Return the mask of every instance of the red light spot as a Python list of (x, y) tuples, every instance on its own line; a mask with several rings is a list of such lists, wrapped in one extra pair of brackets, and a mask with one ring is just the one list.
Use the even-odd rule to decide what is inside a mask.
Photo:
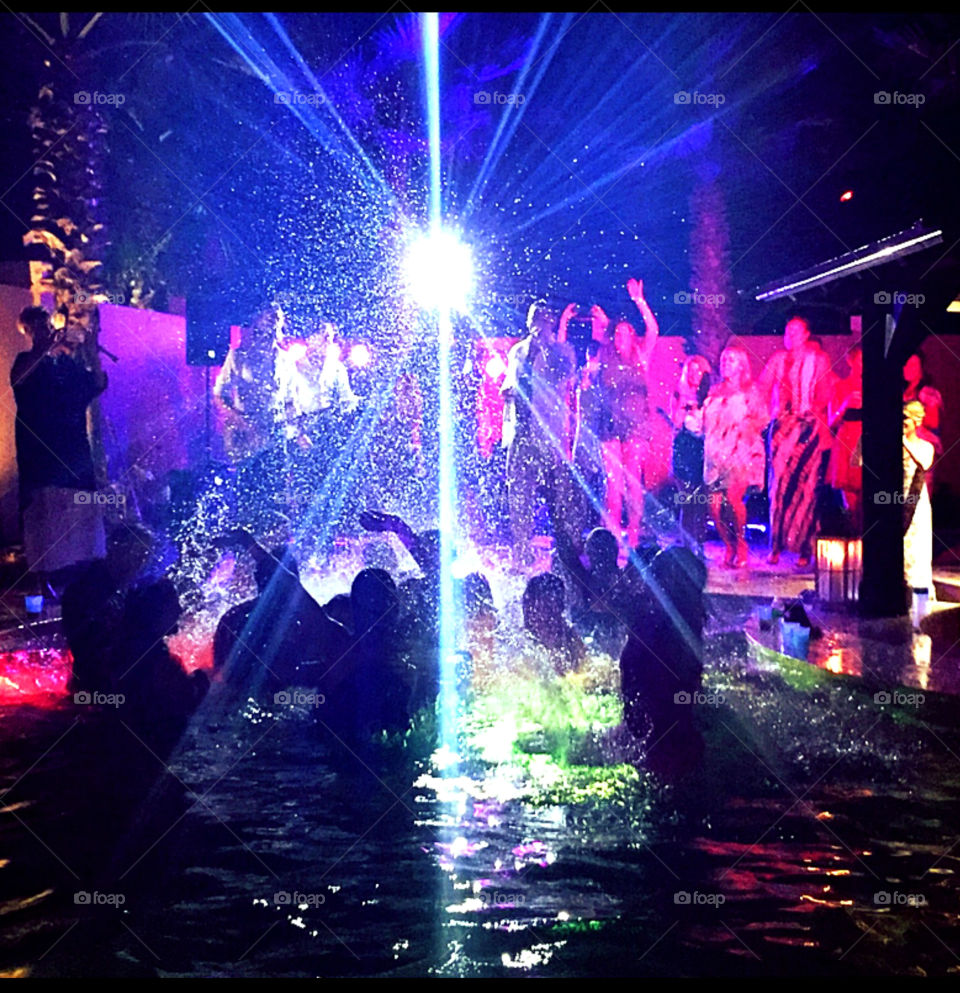
[(72, 657), (67, 649), (45, 648), (0, 653), (0, 704), (28, 702), (34, 705), (55, 705), (59, 696), (65, 695), (72, 665)]
[(854, 194), (852, 190), (848, 189), (841, 194), (840, 199), (841, 202), (847, 202), (853, 199)]

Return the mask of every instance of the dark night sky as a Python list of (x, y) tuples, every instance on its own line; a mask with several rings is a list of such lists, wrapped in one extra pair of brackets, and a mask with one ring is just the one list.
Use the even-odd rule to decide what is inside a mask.
[[(539, 15), (466, 13), (451, 19), (442, 44), (445, 203), (476, 243), (490, 283), (504, 294), (544, 291), (616, 305), (626, 274), (644, 275), (666, 327), (689, 318), (670, 306), (676, 291), (689, 289), (690, 196), (697, 183), (716, 176), (725, 198), (731, 289), (745, 290), (924, 220), (957, 231), (960, 142), (957, 126), (960, 18), (935, 15), (821, 14), (794, 11), (757, 13)], [(297, 121), (203, 15), (109, 13), (90, 34), (82, 85), (127, 92), (126, 106), (107, 110), (110, 150), (106, 195), (113, 237), (167, 237), (162, 258), (170, 272), (210, 259), (234, 273), (246, 270), (256, 285), (311, 282), (329, 306), (345, 307), (350, 294), (375, 292), (375, 281), (354, 278), (376, 252), (379, 209), (362, 186), (357, 156), (326, 112)], [(426, 170), (417, 36), (410, 15), (285, 13), (277, 18), (374, 165), (384, 170), (406, 156), (407, 212), (422, 217)], [(46, 49), (12, 13), (2, 14), (0, 32), (11, 41), (0, 109), (6, 141), (0, 177), (9, 209), (28, 218), (30, 146), (24, 123)], [(301, 86), (305, 78), (265, 16), (242, 13), (226, 28), (262, 47), (273, 67)], [(523, 93), (523, 115), (512, 118), (483, 190), (464, 210), (504, 108), (476, 103), (475, 93)], [(6, 209), (0, 222), (0, 259), (18, 258), (23, 225)], [(876, 104), (875, 92), (921, 94), (923, 106)], [(677, 92), (703, 94), (714, 103), (677, 103)], [(521, 67), (540, 29), (533, 65), (523, 80)], [(329, 135), (347, 152), (338, 166)], [(838, 199), (848, 186), (856, 192), (849, 204)], [(269, 274), (251, 274), (269, 256)], [(130, 222), (147, 204), (150, 217)]]

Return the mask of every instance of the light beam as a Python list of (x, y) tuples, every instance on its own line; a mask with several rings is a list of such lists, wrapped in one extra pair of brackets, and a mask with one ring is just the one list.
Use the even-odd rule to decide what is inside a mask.
[[(440, 686), (439, 713), (440, 749), (453, 757), (458, 753), (456, 728), (459, 705), (455, 654), (458, 619), (456, 607), (453, 568), (455, 553), (455, 514), (456, 486), (454, 456), (454, 419), (452, 399), (452, 379), (450, 370), (452, 335), (449, 307), (439, 306), (434, 309), (438, 327), (439, 369), (438, 384), (439, 476), (438, 511), (441, 539), (440, 628)], [(437, 13), (423, 13), (422, 20), (425, 84), (428, 114), (430, 161), (430, 235), (427, 240), (428, 249), (421, 249), (427, 257), (436, 260), (437, 247), (450, 243), (442, 228), (439, 61), (439, 19)], [(457, 250), (461, 275), (472, 273), (472, 266), (465, 268), (463, 252)], [(457, 762), (443, 771), (446, 776), (457, 776)], [(445, 292), (439, 296), (450, 298)]]

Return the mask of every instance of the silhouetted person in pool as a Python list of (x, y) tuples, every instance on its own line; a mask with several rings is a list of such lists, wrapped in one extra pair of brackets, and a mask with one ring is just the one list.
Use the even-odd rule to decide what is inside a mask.
[(441, 532), (435, 529), (417, 533), (399, 517), (381, 512), (365, 511), (360, 518), (361, 525), (371, 531), (395, 533), (422, 571), (422, 577), (405, 580), (398, 589), (401, 614), (405, 616), (404, 631), (409, 647), (409, 657), (416, 670), (416, 688), (411, 699), (411, 713), (432, 704), (439, 686), (441, 603)]
[(553, 667), (558, 676), (579, 669), (586, 657), (583, 642), (564, 617), (565, 601), (565, 586), (559, 577), (549, 573), (542, 573), (532, 577), (528, 582), (524, 591), (522, 603), (524, 626), (539, 644), (548, 650)]
[(144, 528), (136, 524), (121, 524), (112, 531), (108, 539), (106, 558), (90, 562), (72, 583), (66, 587), (61, 600), (61, 622), (73, 659), (69, 691), (113, 692), (114, 666), (126, 591), (139, 577), (150, 559), (153, 549), (153, 536)]
[[(228, 683), (253, 689), (265, 683), (275, 689), (290, 685), (298, 679), (318, 679), (332, 687), (341, 676), (340, 666), (350, 643), (349, 633), (329, 617), (301, 584), (297, 562), (284, 546), (267, 553), (247, 532), (239, 531), (218, 540), (219, 545), (238, 544), (254, 555), (257, 598), (232, 607), (220, 620), (214, 638), (214, 670), (224, 671)], [(304, 662), (321, 662), (320, 671), (305, 676), (297, 670)]]
[(635, 609), (637, 601), (646, 598), (648, 594), (646, 583), (647, 573), (654, 560), (661, 552), (659, 544), (649, 537), (636, 547), (629, 557), (623, 571), (623, 581), (627, 591), (626, 600), (629, 610)]
[(468, 642), (477, 638), (483, 639), (492, 634), (498, 623), (497, 611), (489, 581), (482, 573), (476, 572), (467, 575), (459, 585), (464, 622)]
[(180, 737), (191, 715), (206, 693), (210, 682), (202, 669), (188, 675), (166, 644), (166, 637), (177, 632), (182, 610), (176, 590), (171, 580), (163, 579), (130, 590), (125, 603), (118, 649), (116, 690), (124, 696), (119, 716), (135, 730), (153, 750), (162, 755), (168, 754)]
[(569, 577), (572, 604), (571, 613), (575, 628), (584, 638), (590, 638), (596, 648), (616, 658), (622, 649), (626, 638), (625, 614), (629, 612), (629, 590), (625, 575), (618, 565), (619, 546), (612, 532), (604, 528), (594, 528), (588, 536), (581, 553), (561, 527), (556, 534), (557, 555), (565, 572)]
[(353, 632), (353, 618), (351, 598), (349, 594), (341, 593), (333, 596), (323, 607), (326, 614), (333, 620), (349, 632)]
[(441, 536), (439, 530), (430, 530), (416, 534), (405, 521), (394, 515), (376, 511), (366, 511), (360, 515), (360, 524), (367, 530), (383, 533), (394, 532), (413, 558), (423, 573), (423, 578), (408, 580), (401, 585), (400, 594), (403, 611), (412, 616), (417, 626), (416, 636), (427, 645), (438, 641), (439, 632), (441, 565)]
[(364, 569), (355, 577), (350, 591), (353, 621), (353, 642), (344, 662), (345, 676), (332, 698), (328, 695), (328, 707), (318, 716), (338, 734), (346, 734), (363, 745), (380, 731), (396, 732), (406, 727), (420, 697), (428, 700), (436, 697), (436, 688), (429, 672), (423, 672), (411, 666), (408, 656), (409, 639), (406, 632), (396, 585), (389, 573), (380, 569)]
[(682, 546), (665, 550), (655, 557), (645, 571), (647, 595), (637, 600), (629, 624), (629, 637), (620, 659), (621, 679), (625, 724), (638, 737), (647, 737), (649, 750), (647, 760), (648, 767), (669, 777), (683, 772), (698, 760), (703, 745), (694, 723), (695, 697), (701, 686), (702, 670), (703, 589), (706, 581), (705, 568), (693, 552)]
[(498, 625), (498, 616), (489, 582), (482, 573), (470, 573), (458, 584), (462, 614), (462, 629), (461, 644), (470, 658), (471, 678), (475, 686), (484, 686), (495, 673), (495, 636)]

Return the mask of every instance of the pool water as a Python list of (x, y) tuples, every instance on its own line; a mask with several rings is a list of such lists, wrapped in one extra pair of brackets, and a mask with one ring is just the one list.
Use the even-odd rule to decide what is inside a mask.
[(4, 807), (0, 813), (0, 972), (40, 977), (269, 976), (944, 975), (960, 971), (957, 873), (960, 868), (960, 739), (954, 699), (927, 693), (926, 699), (879, 705), (861, 682), (755, 649), (741, 630), (715, 631), (708, 639), (704, 693), (690, 704), (705, 747), (700, 762), (670, 783), (641, 770), (638, 744), (619, 726), (616, 696), (602, 687), (569, 686), (537, 695), (520, 683), (465, 700), (456, 756), (434, 752), (429, 715), (406, 737), (360, 749), (336, 738), (319, 709), (251, 699), (223, 706), (212, 693), (165, 769), (116, 715), (81, 709), (63, 696), (5, 704), (0, 711)]

